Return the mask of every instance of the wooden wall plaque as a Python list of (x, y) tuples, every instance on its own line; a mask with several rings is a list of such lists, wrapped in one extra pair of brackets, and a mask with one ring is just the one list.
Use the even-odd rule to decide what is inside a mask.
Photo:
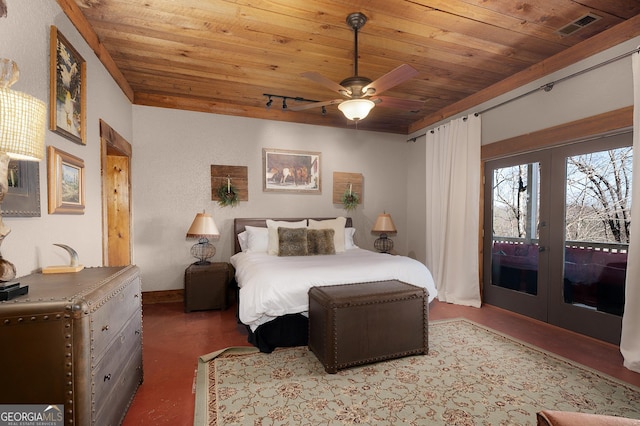
[(230, 178), (231, 185), (237, 190), (239, 201), (248, 201), (248, 166), (211, 165), (211, 196), (213, 201), (219, 201), (220, 199), (217, 194), (217, 191), (220, 186), (227, 183), (227, 178)]
[(351, 185), (351, 190), (357, 194), (359, 198), (359, 204), (362, 205), (364, 201), (363, 186), (363, 175), (360, 173), (334, 172), (333, 175), (333, 204), (342, 204), (342, 198), (345, 192), (349, 190), (349, 185)]

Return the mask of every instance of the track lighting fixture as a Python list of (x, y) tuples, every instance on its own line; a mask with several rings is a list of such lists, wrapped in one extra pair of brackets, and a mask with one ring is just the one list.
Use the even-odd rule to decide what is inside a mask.
[[(287, 100), (292, 100), (296, 102), (303, 102), (307, 104), (315, 104), (321, 101), (315, 100), (307, 99), (300, 97), (296, 97), (284, 96), (275, 94), (263, 93), (263, 96), (267, 97), (268, 99), (265, 105), (269, 110), (273, 103), (273, 98), (282, 99), (282, 110), (285, 111), (291, 109), (287, 103)], [(322, 104), (322, 114), (323, 116), (327, 114), (326, 108)], [(299, 107), (294, 105), (293, 108), (294, 111), (300, 110)], [(303, 105), (302, 108), (306, 109), (307, 105)]]

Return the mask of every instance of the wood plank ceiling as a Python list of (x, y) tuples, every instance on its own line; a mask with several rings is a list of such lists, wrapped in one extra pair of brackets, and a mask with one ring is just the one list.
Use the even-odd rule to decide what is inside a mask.
[[(301, 76), (305, 72), (314, 71), (337, 83), (354, 74), (354, 32), (345, 19), (351, 12), (362, 12), (369, 19), (358, 34), (358, 74), (374, 80), (402, 64), (409, 64), (418, 71), (418, 75), (384, 92), (386, 96), (425, 102), (418, 111), (408, 111), (377, 104), (368, 117), (358, 123), (359, 129), (407, 134), (452, 105), (640, 14), (640, 1), (634, 0), (373, 0), (75, 0), (80, 9), (70, 0), (57, 1), (106, 64), (112, 60), (124, 90), (128, 86), (135, 104), (149, 105), (346, 128), (355, 128), (334, 105), (327, 106), (325, 116), (318, 107), (302, 111), (282, 111), (282, 99), (276, 97), (270, 109), (265, 108), (266, 93), (295, 98), (325, 101), (341, 97), (324, 86)], [(568, 36), (561, 36), (557, 30), (590, 13), (601, 18)], [(288, 106), (305, 104), (289, 98)], [(87, 36), (93, 30), (98, 39)]]

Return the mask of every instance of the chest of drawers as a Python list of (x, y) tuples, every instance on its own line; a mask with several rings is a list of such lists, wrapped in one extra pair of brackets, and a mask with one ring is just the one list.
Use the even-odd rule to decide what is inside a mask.
[(119, 267), (88, 268), (76, 273), (43, 275), (38, 273), (19, 278), (21, 285), (29, 285), (29, 294), (0, 303), (0, 365), (3, 369), (0, 390), (0, 404), (47, 404), (64, 406), (64, 419), (66, 425), (97, 425), (104, 426), (120, 424), (134, 395), (143, 378), (142, 359), (142, 331), (141, 286), (139, 270), (136, 266)]

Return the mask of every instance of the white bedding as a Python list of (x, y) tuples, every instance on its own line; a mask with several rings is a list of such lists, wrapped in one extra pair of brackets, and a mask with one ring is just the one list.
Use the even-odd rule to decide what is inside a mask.
[(354, 248), (335, 255), (280, 257), (261, 253), (241, 252), (231, 257), (231, 262), (236, 270), (236, 278), (240, 290), (239, 319), (254, 330), (260, 325), (285, 314), (302, 313), (308, 311), (308, 292), (311, 287), (395, 279), (415, 285), (427, 288), (429, 303), (436, 297), (437, 291), (431, 274), (424, 264), (408, 257), (377, 253), (359, 248)]

